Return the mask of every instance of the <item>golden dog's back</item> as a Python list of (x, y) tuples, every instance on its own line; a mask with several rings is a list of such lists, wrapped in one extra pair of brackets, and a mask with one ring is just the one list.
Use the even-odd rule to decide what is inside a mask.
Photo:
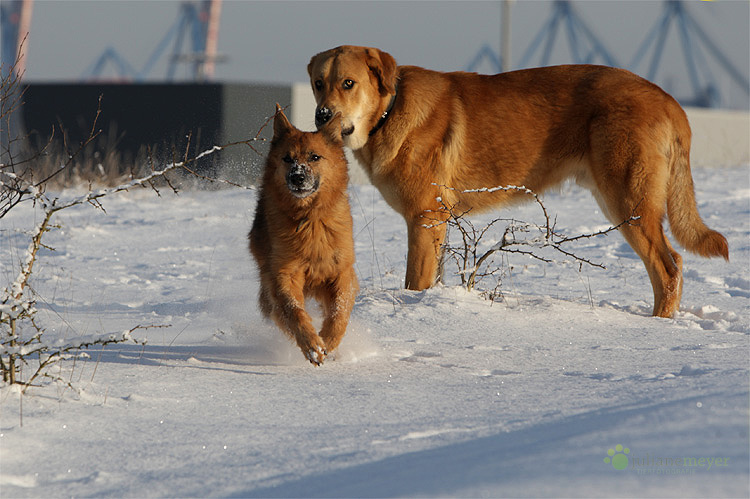
[(400, 89), (413, 96), (404, 105), (412, 129), (419, 129), (420, 143), (412, 145), (422, 157), (429, 158), (435, 150), (441, 151), (440, 163), (451, 164), (451, 169), (435, 172), (451, 176), (440, 180), (458, 189), (489, 187), (488, 179), (500, 185), (524, 185), (538, 192), (567, 178), (587, 159), (592, 149), (591, 131), (605, 117), (609, 131), (614, 127), (631, 134), (635, 131), (647, 137), (654, 134), (665, 141), (678, 137), (689, 149), (690, 130), (686, 115), (676, 101), (657, 86), (627, 71), (603, 66), (570, 65), (516, 71), (492, 75), (461, 72), (443, 73), (412, 66), (399, 66)]

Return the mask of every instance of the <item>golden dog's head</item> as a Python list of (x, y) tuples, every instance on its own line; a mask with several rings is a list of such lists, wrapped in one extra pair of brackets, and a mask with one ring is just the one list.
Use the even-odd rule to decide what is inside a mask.
[(274, 133), (266, 166), (265, 183), (273, 183), (276, 192), (289, 193), (283, 195), (283, 199), (294, 204), (310, 202), (323, 192), (333, 192), (345, 190), (348, 181), (347, 164), (342, 148), (343, 144), (341, 136), (341, 118), (337, 115), (330, 119), (328, 123), (316, 132), (304, 132), (293, 127), (278, 104), (274, 121)]
[(383, 115), (396, 91), (397, 67), (393, 57), (379, 49), (353, 46), (341, 46), (313, 56), (308, 66), (308, 71), (317, 106), (315, 118), (316, 126), (320, 129), (337, 113), (341, 114), (342, 137), (345, 145), (354, 150), (359, 149), (365, 145), (371, 132)]

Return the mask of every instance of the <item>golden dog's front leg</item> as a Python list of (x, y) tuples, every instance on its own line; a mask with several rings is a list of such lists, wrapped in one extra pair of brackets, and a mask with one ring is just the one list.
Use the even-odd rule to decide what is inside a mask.
[(273, 316), (279, 327), (289, 335), (297, 344), (306, 358), (315, 365), (321, 365), (327, 354), (325, 342), (317, 333), (312, 323), (311, 318), (304, 308), (305, 301), (301, 279), (296, 279), (292, 276), (280, 272), (278, 279), (278, 284), (275, 289), (274, 297), (275, 305)]
[(408, 248), (405, 287), (412, 290), (422, 290), (433, 286), (437, 280), (439, 263), (442, 253), (442, 246), (446, 232), (446, 223), (419, 216), (408, 221)]

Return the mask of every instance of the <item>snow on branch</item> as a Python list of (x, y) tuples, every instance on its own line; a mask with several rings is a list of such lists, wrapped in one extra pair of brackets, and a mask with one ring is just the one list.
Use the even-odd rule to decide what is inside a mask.
[[(154, 169), (148, 174), (112, 187), (89, 191), (85, 194), (69, 199), (63, 199), (49, 195), (45, 191), (46, 182), (66, 167), (98, 133), (94, 124), (89, 140), (80, 146), (56, 172), (41, 181), (34, 181), (31, 169), (16, 170), (13, 155), (7, 150), (8, 163), (4, 163), (0, 169), (0, 219), (21, 202), (28, 201), (42, 208), (42, 219), (31, 231), (29, 244), (22, 258), (16, 278), (0, 291), (0, 370), (3, 382), (28, 386), (39, 376), (48, 377), (47, 369), (52, 363), (78, 354), (80, 350), (91, 346), (128, 341), (137, 341), (131, 335), (135, 330), (161, 326), (138, 326), (122, 333), (84, 336), (63, 341), (46, 341), (43, 328), (35, 321), (35, 300), (29, 286), (39, 249), (43, 247), (42, 238), (51, 228), (52, 217), (58, 212), (79, 205), (88, 204), (103, 210), (101, 200), (108, 196), (138, 187), (152, 188), (159, 195), (155, 182), (161, 179), (176, 192), (167, 175), (176, 170), (183, 170), (202, 179), (239, 186), (230, 182), (201, 176), (194, 171), (193, 164), (230, 146), (244, 144), (257, 152), (252, 143), (266, 140), (260, 137), (261, 129), (256, 136), (246, 140), (220, 146), (214, 146), (192, 157), (188, 156), (189, 145), (181, 161), (174, 160), (158, 170)], [(25, 380), (18, 379), (21, 365), (28, 365), (32, 359), (38, 360), (38, 368)], [(100, 113), (100, 107), (97, 112), (97, 119)]]
[[(168, 173), (223, 149), (216, 146), (205, 151), (194, 158), (168, 164), (162, 169), (114, 187), (91, 191), (83, 195), (64, 201), (59, 198), (47, 196), (43, 189), (12, 172), (1, 171), (0, 175), (17, 181), (15, 186), (22, 195), (21, 201), (25, 195), (43, 208), (43, 218), (34, 228), (18, 274), (14, 281), (0, 292), (0, 324), (5, 331), (0, 330), (0, 368), (5, 382), (18, 383), (17, 374), (19, 362), (26, 363), (29, 356), (34, 355), (39, 356), (40, 370), (47, 367), (51, 361), (59, 360), (63, 353), (84, 348), (92, 345), (133, 340), (129, 335), (114, 336), (110, 335), (82, 339), (77, 343), (68, 343), (56, 346), (41, 340), (43, 331), (34, 323), (34, 316), (36, 312), (34, 299), (26, 293), (38, 252), (42, 246), (42, 238), (50, 228), (50, 223), (55, 213), (71, 207), (88, 203), (103, 209), (99, 200), (107, 196), (137, 187), (152, 187), (155, 191), (154, 180), (165, 177)], [(24, 341), (19, 334), (20, 323), (30, 324), (35, 332), (28, 340)], [(27, 385), (39, 374), (39, 370), (27, 381), (22, 383)], [(42, 356), (47, 358), (42, 362)], [(143, 329), (139, 325), (136, 329)]]
[[(471, 209), (460, 209), (460, 202), (451, 205), (440, 196), (435, 199), (441, 205), (437, 211), (428, 211), (422, 216), (429, 221), (422, 226), (429, 229), (444, 224), (459, 233), (462, 241), (456, 245), (444, 244), (444, 253), (456, 262), (462, 285), (468, 290), (474, 289), (478, 281), (487, 276), (501, 274), (503, 270), (491, 264), (491, 257), (498, 252), (521, 254), (548, 263), (556, 263), (556, 260), (542, 254), (541, 249), (550, 248), (579, 264), (579, 269), (584, 265), (605, 269), (604, 264), (593, 261), (563, 247), (568, 243), (601, 236), (617, 230), (622, 226), (632, 224), (638, 220), (638, 216), (632, 215), (618, 224), (597, 232), (568, 236), (557, 231), (556, 227), (539, 195), (527, 187), (513, 185), (461, 190), (448, 186), (433, 183), (432, 185), (463, 194), (487, 194), (501, 191), (506, 192), (515, 192), (531, 196), (539, 207), (542, 214), (542, 223), (535, 223), (512, 219), (495, 218), (483, 227), (476, 227), (467, 216)], [(505, 227), (498, 241), (485, 250), (480, 250), (483, 241), (493, 228), (500, 223), (506, 223)]]
[[(160, 169), (155, 169), (149, 152), (150, 173), (142, 175), (116, 186), (95, 190), (91, 189), (85, 194), (67, 199), (48, 194), (46, 190), (50, 180), (65, 172), (84, 151), (103, 131), (97, 127), (102, 112), (100, 96), (88, 138), (76, 146), (69, 147), (66, 133), (60, 123), (65, 156), (61, 164), (41, 174), (42, 178), (35, 178), (36, 173), (44, 170), (36, 168), (52, 142), (55, 132), (53, 125), (52, 136), (41, 149), (34, 152), (20, 146), (27, 137), (13, 137), (12, 116), (22, 102), (23, 90), (20, 86), (20, 76), (11, 71), (0, 78), (0, 136), (7, 135), (8, 141), (2, 143), (0, 153), (0, 220), (20, 203), (29, 202), (42, 209), (41, 220), (32, 229), (28, 246), (21, 259), (15, 279), (0, 291), (0, 370), (3, 382), (28, 386), (39, 376), (49, 377), (48, 367), (61, 359), (79, 355), (81, 350), (92, 346), (127, 341), (139, 342), (131, 336), (134, 331), (158, 326), (138, 326), (120, 333), (82, 336), (65, 340), (50, 341), (45, 336), (45, 331), (35, 320), (36, 313), (34, 292), (29, 285), (40, 248), (45, 247), (41, 240), (52, 227), (51, 223), (56, 212), (86, 203), (103, 210), (102, 199), (108, 196), (140, 187), (153, 189), (158, 195), (157, 182), (164, 182), (176, 193), (168, 175), (173, 171), (182, 170), (202, 180), (225, 183), (238, 187), (250, 188), (227, 181), (199, 175), (194, 166), (197, 162), (231, 146), (244, 145), (260, 155), (254, 144), (267, 141), (259, 135), (274, 116), (269, 117), (254, 136), (245, 140), (210, 148), (190, 158), (189, 152), (192, 134), (188, 135), (188, 142), (182, 160), (174, 159)], [(25, 380), (21, 379), (21, 366), (28, 365), (35, 360), (38, 366)]]

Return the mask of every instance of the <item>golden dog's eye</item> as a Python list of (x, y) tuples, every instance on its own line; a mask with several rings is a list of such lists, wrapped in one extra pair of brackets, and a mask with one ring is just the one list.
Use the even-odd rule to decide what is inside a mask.
[(319, 90), (320, 90), (323, 88), (323, 84), (322, 80), (316, 80), (314, 84), (316, 89)]
[(354, 81), (350, 79), (346, 79), (345, 81), (344, 79), (343, 85), (342, 85), (344, 89), (352, 89), (355, 83)]
[(289, 164), (293, 163), (293, 160), (289, 154), (286, 154), (282, 159), (282, 161)]
[(314, 162), (315, 162), (321, 159), (321, 156), (318, 155), (314, 153), (311, 153), (309, 156), (309, 161)]

